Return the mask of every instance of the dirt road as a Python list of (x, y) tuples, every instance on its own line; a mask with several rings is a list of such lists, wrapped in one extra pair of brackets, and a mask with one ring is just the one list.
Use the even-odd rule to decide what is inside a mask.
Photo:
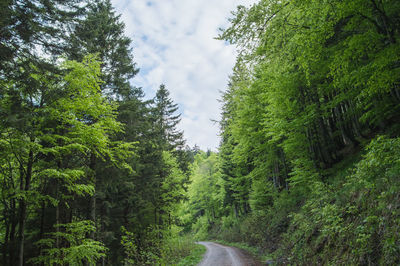
[(210, 242), (199, 242), (199, 244), (204, 245), (207, 249), (203, 259), (198, 266), (255, 266), (262, 265), (255, 261), (248, 255), (239, 249), (232, 247), (224, 246), (216, 243)]

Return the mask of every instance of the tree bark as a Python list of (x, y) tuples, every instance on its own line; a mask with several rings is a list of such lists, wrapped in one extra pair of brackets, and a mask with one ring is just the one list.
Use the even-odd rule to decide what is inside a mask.
[(10, 227), (9, 220), (9, 216), (7, 212), (5, 207), (4, 209), (5, 227), (6, 229), (4, 237), (3, 251), (3, 264), (6, 265), (7, 263), (7, 255), (9, 248), (8, 244), (9, 236)]
[[(18, 264), (19, 266), (23, 266), (24, 264), (24, 237), (25, 237), (24, 233), (26, 221), (27, 207), (27, 203), (24, 197), (20, 201), (19, 225), (18, 236), (19, 234), (19, 249)], [(21, 182), (20, 184), (26, 196), (26, 192), (30, 190), (30, 184), (32, 176), (33, 157), (33, 153), (34, 152), (30, 151), (28, 157), (28, 161), (26, 170), (25, 175), (25, 186), (23, 186), (24, 181), (23, 175), (21, 178)]]
[[(90, 206), (91, 210), (90, 211), (90, 218), (93, 222), (96, 227), (96, 188), (95, 190), (92, 197), (91, 196)], [(93, 183), (95, 189), (96, 187), (96, 174), (95, 170), (96, 164), (96, 158), (94, 153), (91, 154), (91, 155), (89, 168), (92, 170), (93, 176)], [(94, 231), (92, 232), (91, 232), (90, 236), (94, 241), (95, 239), (95, 231)]]
[(9, 265), (13, 265), (17, 262), (14, 261), (15, 257), (16, 248), (15, 235), (17, 223), (17, 219), (15, 211), (16, 209), (16, 204), (15, 200), (12, 200), (11, 203), (11, 212), (10, 217), (11, 215), (10, 221), (11, 219), (11, 225), (9, 237), (9, 245), (8, 249), (9, 255)]

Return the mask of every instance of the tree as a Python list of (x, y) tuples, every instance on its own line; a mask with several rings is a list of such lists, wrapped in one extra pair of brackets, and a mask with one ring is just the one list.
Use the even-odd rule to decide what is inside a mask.
[[(41, 204), (49, 203), (57, 207), (55, 224), (61, 223), (61, 209), (66, 211), (76, 197), (83, 197), (94, 193), (94, 185), (90, 179), (90, 170), (81, 165), (88, 153), (113, 161), (130, 154), (131, 144), (112, 142), (108, 137), (122, 130), (121, 124), (115, 120), (115, 106), (110, 105), (100, 93), (99, 88), (99, 70), (100, 63), (92, 57), (87, 57), (83, 63), (69, 62), (63, 66), (70, 72), (58, 83), (52, 84), (44, 77), (40, 75), (32, 75), (33, 80), (43, 85), (43, 90), (34, 94), (29, 95), (29, 112), (23, 113), (32, 117), (30, 124), (26, 125), (23, 131), (6, 120), (2, 127), (6, 133), (2, 135), (2, 142), (13, 155), (9, 159), (9, 173), (13, 176), (18, 173), (19, 189), (13, 184), (14, 196), (8, 199), (15, 206), (18, 200), (18, 221), (12, 213), (5, 219), (10, 219), (8, 225), (11, 233), (18, 224), (19, 265), (24, 265), (24, 249), (26, 225), (29, 220), (28, 210), (34, 213)], [(5, 106), (12, 106), (12, 91), (8, 91), (4, 100)], [(56, 192), (46, 192), (46, 187), (54, 183)], [(9, 251), (9, 259), (13, 265), (15, 257), (10, 246)], [(15, 237), (9, 233), (6, 237), (5, 243), (9, 243)], [(70, 161), (70, 154), (74, 154), (74, 160)], [(12, 108), (8, 116), (12, 117)], [(59, 241), (56, 247), (61, 247)], [(65, 212), (62, 217), (66, 220)], [(90, 124), (86, 121), (95, 121)], [(43, 230), (39, 234), (43, 236)]]
[[(227, 90), (222, 97), (223, 108), (221, 124), (220, 171), (225, 191), (225, 204), (236, 211), (237, 220), (266, 229), (256, 232), (251, 229), (244, 236), (240, 224), (232, 224), (227, 232), (235, 231), (242, 234), (241, 239), (249, 242), (256, 241), (261, 245), (266, 244), (260, 239), (271, 233), (272, 239), (287, 231), (283, 245), (289, 255), (294, 249), (299, 263), (321, 263), (316, 254), (321, 247), (331, 245), (320, 241), (313, 242), (318, 249), (303, 250), (309, 247), (310, 239), (334, 239), (333, 235), (315, 234), (332, 221), (339, 224), (342, 218), (339, 210), (330, 216), (327, 210), (336, 210), (337, 206), (328, 202), (335, 202), (340, 196), (332, 191), (345, 189), (334, 183), (346, 182), (342, 177), (332, 173), (341, 172), (343, 165), (356, 155), (366, 142), (378, 133), (389, 132), (394, 136), (398, 136), (399, 104), (398, 89), (399, 73), (398, 56), (400, 28), (398, 11), (400, 7), (397, 1), (333, 1), (328, 4), (324, 1), (280, 1), (262, 0), (248, 8), (239, 6), (230, 20), (230, 26), (221, 32), (220, 39), (236, 45), (240, 52)], [(292, 246), (288, 243), (305, 238), (307, 243)], [(225, 215), (220, 220), (222, 225), (233, 218)], [(324, 218), (314, 216), (308, 217), (308, 213), (323, 213)], [(261, 218), (272, 221), (263, 223), (253, 220)], [(374, 246), (375, 255), (381, 252), (378, 247)], [(262, 234), (259, 239), (248, 236)], [(294, 238), (288, 237), (295, 232), (299, 233)], [(287, 216), (293, 211), (300, 215)], [(345, 231), (345, 224), (337, 227)], [(303, 260), (305, 254), (311, 256)], [(246, 211), (249, 204), (252, 210)]]
[[(201, 151), (195, 156), (195, 160), (192, 166), (192, 174), (190, 178), (190, 183), (188, 189), (188, 201), (186, 206), (185, 204), (185, 218), (183, 221), (191, 226), (193, 231), (200, 237), (205, 237), (208, 230), (215, 221), (224, 213), (223, 203), (223, 190), (220, 186), (221, 181), (219, 171), (219, 166), (218, 157), (216, 153), (211, 152), (208, 157), (206, 152)], [(206, 221), (201, 221), (202, 217), (204, 217)]]
[(125, 24), (120, 21), (120, 15), (116, 15), (112, 6), (110, 0), (102, 0), (100, 1), (89, 1), (86, 11), (86, 16), (75, 28), (69, 39), (69, 46), (67, 50), (71, 59), (80, 60), (88, 53), (98, 53), (102, 63), (101, 67), (102, 79), (104, 81), (101, 86), (103, 93), (114, 99), (122, 99), (132, 97), (132, 93), (136, 93), (138, 98), (142, 93), (140, 89), (131, 89), (130, 80), (139, 72), (133, 60), (131, 45), (131, 40), (124, 35)]
[(152, 112), (154, 121), (154, 133), (157, 137), (159, 142), (160, 147), (164, 150), (171, 151), (178, 149), (182, 149), (184, 144), (183, 136), (183, 132), (179, 131), (176, 127), (180, 121), (180, 114), (175, 114), (178, 109), (178, 105), (173, 103), (173, 102), (169, 96), (169, 92), (164, 85), (160, 85), (159, 89), (157, 90), (156, 95), (154, 99), (154, 108)]
[[(142, 100), (144, 95), (141, 88), (132, 87), (130, 80), (137, 74), (138, 70), (133, 60), (131, 45), (131, 40), (124, 35), (124, 24), (114, 10), (109, 0), (89, 1), (85, 7), (86, 14), (74, 29), (68, 41), (67, 53), (70, 58), (79, 60), (87, 53), (98, 54), (101, 61), (101, 77), (103, 82), (100, 86), (103, 94), (107, 96), (109, 100), (118, 104), (117, 118), (124, 126), (126, 130), (112, 137), (114, 141), (139, 143), (136, 147), (137, 156), (131, 156), (126, 162), (133, 171), (131, 172), (111, 164), (107, 161), (92, 159), (91, 166), (95, 180), (96, 192), (93, 196), (89, 205), (85, 202), (80, 203), (81, 208), (85, 208), (90, 217), (86, 217), (92, 220), (98, 228), (99, 233), (92, 237), (103, 241), (109, 249), (110, 256), (106, 259), (113, 264), (119, 264), (122, 256), (122, 250), (120, 242), (120, 227), (124, 226), (130, 230), (137, 225), (141, 223), (139, 210), (143, 208), (139, 202), (143, 202), (140, 190), (140, 177), (142, 173), (143, 163), (142, 155), (148, 140), (143, 137), (150, 128), (147, 114), (148, 110), (147, 103)], [(115, 177), (110, 180), (109, 176)]]

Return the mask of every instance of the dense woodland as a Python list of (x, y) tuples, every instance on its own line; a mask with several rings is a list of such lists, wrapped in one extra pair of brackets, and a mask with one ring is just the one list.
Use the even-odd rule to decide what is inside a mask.
[(261, 249), (277, 264), (311, 265), (398, 265), (400, 261), (400, 0), (345, 0), (335, 1), (313, 0), (262, 0), (249, 8), (239, 6), (230, 20), (230, 27), (221, 31), (219, 39), (235, 44), (240, 52), (228, 88), (222, 95), (221, 143), (218, 154), (200, 154), (195, 158), (185, 218), (188, 225), (201, 238), (214, 238), (234, 242), (243, 242)]
[(1, 1), (0, 70), (0, 128), (1, 254), (1, 265), (92, 265), (96, 262), (105, 265), (139, 264), (152, 263), (161, 256), (159, 247), (164, 231), (174, 223), (173, 210), (182, 198), (184, 186), (188, 182), (189, 164), (193, 157), (193, 151), (186, 147), (183, 135), (176, 127), (180, 117), (166, 87), (161, 84), (153, 100), (145, 100), (142, 89), (131, 86), (130, 81), (138, 72), (131, 49), (131, 40), (124, 36), (124, 25), (114, 11), (109, 0), (92, 1), (38, 0), (21, 1), (8, 0)]
[(153, 99), (146, 98), (142, 89), (132, 86), (130, 81), (140, 71), (134, 61), (131, 40), (124, 35), (124, 25), (108, 0), (3, 0), (0, 4), (0, 265), (172, 265), (191, 251), (192, 233), (196, 239), (214, 239), (245, 243), (257, 248), (277, 264), (395, 265), (400, 263), (400, 31), (400, 0), (261, 0), (248, 8), (240, 6), (232, 14), (229, 28), (221, 29), (220, 40), (236, 45), (239, 53), (228, 87), (222, 94), (221, 142), (218, 152), (204, 151), (186, 146), (183, 133), (176, 128), (180, 120), (179, 110), (162, 83)]

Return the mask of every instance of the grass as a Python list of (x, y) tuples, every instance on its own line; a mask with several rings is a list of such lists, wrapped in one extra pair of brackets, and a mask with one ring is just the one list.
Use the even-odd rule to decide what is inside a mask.
[(184, 266), (197, 265), (201, 261), (206, 250), (207, 249), (203, 246), (195, 243), (193, 236), (189, 234), (185, 235), (172, 237), (167, 239), (163, 245), (163, 249), (161, 259), (159, 262), (159, 265), (173, 265)]
[(191, 251), (190, 255), (183, 258), (178, 262), (177, 266), (192, 266), (196, 265), (201, 261), (206, 250), (205, 246), (199, 244), (195, 244), (195, 248)]

